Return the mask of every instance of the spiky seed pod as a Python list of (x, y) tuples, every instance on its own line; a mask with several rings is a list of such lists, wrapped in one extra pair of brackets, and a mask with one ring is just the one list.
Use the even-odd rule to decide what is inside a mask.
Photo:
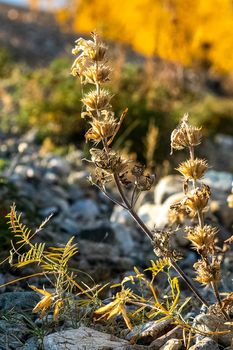
[(108, 154), (107, 154), (105, 150), (98, 149), (96, 148), (91, 148), (90, 151), (92, 162), (99, 168), (105, 170), (111, 171), (111, 172), (115, 171), (121, 163), (122, 162), (120, 156), (118, 156), (116, 152), (112, 150), (110, 150)]
[(145, 166), (141, 164), (134, 164), (131, 170), (132, 175), (136, 177), (137, 178), (138, 178), (143, 175), (145, 170)]
[(90, 92), (84, 96), (82, 100), (81, 100), (86, 107), (87, 111), (91, 111), (100, 110), (111, 108), (110, 101), (112, 97), (108, 91), (103, 89), (102, 88), (98, 94), (97, 93), (95, 90)]
[(215, 259), (211, 264), (209, 264), (204, 260), (198, 260), (194, 265), (197, 275), (196, 280), (201, 283), (205, 285), (208, 285), (213, 282), (217, 283), (220, 279), (220, 262)]
[(181, 150), (185, 148), (186, 147), (191, 147), (196, 146), (200, 144), (202, 135), (201, 130), (202, 129), (194, 126), (191, 126), (188, 122), (188, 114), (185, 114), (182, 120), (180, 125), (174, 130), (173, 131), (171, 135), (171, 154), (173, 149), (177, 150)]
[(72, 53), (75, 55), (81, 55), (94, 61), (102, 61), (105, 59), (107, 48), (100, 39), (98, 35), (96, 33), (92, 33), (92, 39), (94, 40), (86, 40), (82, 38), (77, 39), (75, 42), (76, 46), (72, 49)]
[(213, 254), (216, 249), (215, 248), (215, 241), (216, 235), (218, 231), (216, 228), (209, 225), (206, 225), (203, 227), (199, 226), (193, 227), (195, 228), (190, 227), (186, 227), (185, 230), (187, 234), (187, 237), (191, 242), (194, 248), (194, 249), (198, 251), (198, 253), (206, 255), (209, 254)]
[(180, 172), (184, 177), (187, 180), (198, 180), (202, 178), (208, 168), (208, 164), (205, 160), (197, 158), (195, 159), (190, 159), (184, 162), (182, 162), (176, 170)]
[(161, 257), (178, 259), (182, 256), (179, 253), (174, 251), (171, 247), (171, 237), (174, 233), (175, 232), (169, 229), (168, 229), (166, 230), (157, 230), (153, 232), (153, 236), (154, 252), (157, 257)]
[(110, 174), (106, 171), (97, 167), (96, 166), (95, 171), (94, 180), (91, 176), (89, 179), (92, 184), (94, 183), (101, 187), (102, 188), (106, 185), (104, 184), (111, 182), (113, 179), (112, 175)]
[(109, 81), (110, 69), (107, 65), (103, 64), (101, 64), (98, 68), (98, 70), (97, 70), (95, 65), (92, 65), (84, 71), (83, 75), (85, 76), (85, 80), (84, 83), (94, 84), (99, 83), (104, 83), (108, 81)]
[(194, 213), (192, 214), (196, 214), (198, 212), (203, 211), (206, 207), (207, 206), (210, 195), (210, 187), (204, 184), (202, 187), (198, 187), (191, 191), (184, 200), (183, 202), (183, 206), (184, 205)]
[(136, 183), (137, 187), (140, 191), (149, 191), (153, 185), (154, 183), (155, 177), (153, 176), (148, 173), (143, 175), (138, 178)]
[(85, 135), (86, 141), (90, 141), (89, 140), (93, 141), (97, 144), (104, 138), (109, 138), (113, 136), (117, 127), (118, 124), (117, 123), (107, 122), (101, 122), (96, 119), (93, 119), (90, 124), (91, 124), (91, 128), (87, 131)]

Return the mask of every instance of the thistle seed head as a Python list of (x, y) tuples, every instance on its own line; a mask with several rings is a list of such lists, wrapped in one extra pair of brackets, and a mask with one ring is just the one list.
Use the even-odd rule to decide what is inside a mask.
[(203, 211), (206, 207), (207, 206), (210, 195), (210, 187), (204, 184), (203, 183), (202, 187), (198, 187), (193, 190), (187, 195), (182, 204), (188, 208), (194, 215), (198, 212)]
[(110, 101), (112, 97), (108, 91), (104, 89), (100, 89), (100, 91), (98, 94), (96, 90), (91, 91), (84, 96), (82, 100), (81, 100), (86, 107), (87, 112), (88, 111), (103, 110), (111, 108)]
[(216, 235), (218, 231), (216, 228), (208, 225), (206, 225), (203, 227), (199, 226), (193, 227), (195, 228), (190, 227), (186, 227), (185, 230), (187, 234), (187, 237), (191, 242), (194, 248), (198, 253), (206, 255), (208, 254), (212, 254), (216, 251), (215, 242)]
[(212, 282), (218, 282), (220, 279), (220, 262), (215, 259), (209, 264), (205, 261), (207, 260), (198, 260), (194, 265), (197, 275), (196, 280), (201, 283), (205, 285), (209, 285)]
[(186, 147), (191, 147), (199, 145), (201, 143), (201, 139), (202, 135), (201, 132), (201, 128), (195, 127), (196, 126), (191, 126), (188, 122), (188, 114), (185, 114), (179, 126), (174, 130), (173, 131), (171, 135), (171, 154), (174, 148), (176, 150), (181, 150), (185, 148)]
[(145, 166), (144, 166), (140, 164), (136, 164), (132, 167), (131, 172), (132, 174), (135, 178), (135, 184), (140, 191), (146, 191), (150, 190), (154, 182), (155, 178), (155, 176), (154, 175), (150, 175), (149, 173), (145, 171)]
[(208, 168), (208, 164), (205, 160), (196, 158), (197, 159), (190, 159), (184, 162), (182, 162), (176, 170), (177, 170), (183, 175), (186, 180), (198, 180), (202, 178)]

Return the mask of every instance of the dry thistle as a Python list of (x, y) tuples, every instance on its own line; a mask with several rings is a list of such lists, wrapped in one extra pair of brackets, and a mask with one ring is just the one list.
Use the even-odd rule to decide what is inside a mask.
[(216, 235), (218, 231), (215, 227), (212, 227), (208, 225), (206, 225), (202, 227), (198, 225), (194, 227), (186, 227), (185, 230), (187, 233), (187, 237), (191, 242), (195, 250), (202, 255), (204, 255), (213, 254), (215, 250), (215, 241)]
[[(181, 124), (171, 133), (171, 148), (173, 149), (180, 150), (186, 147), (189, 151), (190, 155), (190, 159), (180, 164), (177, 170), (183, 175), (184, 181), (184, 188), (185, 198), (179, 203), (177, 203), (171, 207), (172, 211), (176, 210), (178, 213), (186, 207), (187, 214), (198, 218), (198, 225), (191, 227), (186, 227), (187, 237), (196, 251), (200, 254), (200, 260), (194, 264), (197, 275), (196, 280), (203, 284), (211, 285), (220, 309), (221, 309), (226, 319), (228, 316), (222, 308), (222, 302), (218, 291), (217, 284), (220, 279), (220, 260), (216, 257), (217, 248), (215, 244), (215, 240), (218, 229), (204, 224), (204, 214), (206, 210), (210, 196), (210, 187), (202, 183), (197, 185), (197, 180), (202, 179), (208, 167), (207, 161), (201, 159), (195, 158), (194, 151), (195, 146), (199, 145), (201, 141), (201, 129), (190, 125), (187, 113), (183, 118)], [(193, 187), (190, 191), (189, 182), (191, 182)]]
[(208, 164), (205, 160), (196, 158), (195, 160), (190, 159), (184, 162), (182, 162), (176, 170), (180, 172), (184, 177), (187, 180), (198, 180), (202, 179), (205, 173), (208, 168)]
[(220, 262), (219, 262), (215, 259), (214, 261), (210, 263), (205, 260), (202, 259), (197, 261), (194, 265), (194, 267), (196, 270), (197, 275), (196, 280), (201, 283), (205, 285), (208, 285), (212, 283), (216, 284), (220, 279)]
[(186, 147), (193, 147), (199, 145), (201, 142), (202, 135), (201, 132), (201, 128), (196, 127), (192, 126), (188, 123), (188, 114), (185, 114), (179, 126), (172, 132), (171, 137), (171, 155), (174, 148), (176, 150), (181, 150), (185, 148)]
[[(100, 146), (90, 150), (91, 160), (95, 167), (95, 176), (90, 180), (93, 184), (103, 191), (104, 194), (116, 204), (120, 205), (127, 210), (141, 229), (149, 238), (153, 244), (155, 244), (159, 254), (166, 254), (169, 258), (173, 266), (204, 305), (209, 305), (185, 274), (179, 267), (176, 262), (176, 255), (171, 251), (167, 244), (169, 238), (165, 234), (160, 242), (158, 235), (152, 233), (142, 221), (134, 210), (135, 205), (142, 191), (146, 191), (150, 190), (154, 182), (154, 175), (149, 174), (146, 169), (142, 166), (122, 157), (119, 152), (115, 151), (110, 147), (126, 115), (127, 108), (118, 119), (112, 110), (110, 93), (101, 86), (110, 78), (109, 74), (111, 69), (107, 64), (107, 49), (96, 33), (92, 33), (92, 40), (88, 40), (80, 39), (76, 41), (76, 45), (72, 53), (77, 56), (71, 70), (74, 76), (79, 76), (82, 84), (89, 84), (94, 85), (95, 89), (84, 94), (82, 101), (86, 110), (81, 115), (87, 119), (90, 127), (85, 136), (87, 141), (91, 141)], [(196, 145), (200, 143), (201, 136), (200, 129), (189, 126), (186, 115), (179, 127), (173, 132), (172, 141), (172, 147), (178, 149)], [(121, 201), (112, 197), (104, 186), (111, 182), (115, 183), (121, 198)], [(200, 190), (203, 194), (202, 204), (207, 191)], [(198, 172), (202, 171), (198, 165)], [(193, 207), (197, 201), (194, 199)]]

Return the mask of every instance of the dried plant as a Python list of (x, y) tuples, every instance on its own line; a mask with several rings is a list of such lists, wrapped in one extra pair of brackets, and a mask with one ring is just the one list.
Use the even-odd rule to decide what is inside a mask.
[(199, 254), (201, 258), (193, 265), (197, 275), (196, 280), (204, 285), (211, 285), (220, 308), (226, 319), (228, 317), (221, 299), (217, 285), (221, 278), (220, 269), (221, 258), (218, 254), (219, 249), (216, 245), (216, 236), (218, 232), (217, 228), (209, 225), (205, 225), (204, 217), (208, 204), (211, 193), (210, 188), (201, 181), (208, 168), (207, 160), (195, 158), (195, 147), (201, 143), (202, 134), (201, 129), (193, 126), (189, 122), (187, 113), (183, 118), (179, 126), (172, 132), (171, 139), (171, 149), (180, 150), (186, 147), (189, 151), (190, 158), (186, 161), (182, 162), (177, 169), (182, 174), (184, 181), (184, 192), (185, 196), (183, 200), (171, 207), (174, 211), (174, 206), (177, 212), (186, 210), (185, 211), (198, 223), (191, 227), (185, 227), (188, 239), (191, 243), (193, 247)]
[(76, 304), (89, 304), (97, 299), (98, 286), (91, 288), (84, 284), (82, 285), (77, 282), (76, 276), (69, 267), (69, 261), (78, 253), (77, 245), (73, 243), (74, 237), (71, 237), (67, 243), (63, 246), (57, 247), (50, 247), (46, 248), (45, 243), (39, 243), (35, 242), (36, 237), (40, 231), (42, 231), (52, 216), (48, 217), (34, 232), (22, 222), (22, 214), (17, 213), (15, 205), (13, 203), (10, 213), (7, 215), (9, 227), (13, 235), (12, 246), (9, 257), (1, 263), (8, 261), (11, 267), (23, 269), (26, 265), (33, 264), (38, 271), (31, 275), (15, 279), (0, 286), (0, 288), (4, 287), (22, 280), (28, 280), (33, 277), (38, 276), (44, 276), (48, 281), (51, 286), (52, 290), (40, 289), (33, 285), (29, 285), (29, 287), (40, 294), (42, 298), (34, 308), (32, 312), (39, 313), (42, 319), (52, 308), (54, 321), (58, 320), (60, 314), (69, 307), (69, 301), (76, 295), (84, 297), (84, 299), (79, 299)]
[[(93, 85), (94, 89), (85, 93), (82, 99), (84, 106), (82, 117), (86, 119), (91, 128), (86, 133), (86, 141), (91, 141), (95, 147), (90, 149), (91, 161), (95, 167), (95, 171), (94, 176), (90, 177), (91, 183), (98, 187), (110, 199), (114, 202), (127, 210), (141, 229), (150, 239), (155, 249), (155, 253), (170, 259), (171, 264), (203, 304), (209, 305), (196, 288), (177, 263), (178, 254), (171, 249), (170, 244), (170, 238), (171, 232), (165, 231), (150, 231), (137, 214), (134, 208), (139, 197), (142, 192), (150, 190), (154, 182), (154, 175), (149, 173), (144, 166), (133, 161), (122, 157), (120, 153), (112, 148), (112, 144), (123, 121), (126, 115), (127, 108), (118, 119), (112, 109), (111, 103), (112, 95), (103, 86), (110, 77), (111, 68), (109, 66), (107, 59), (107, 48), (96, 33), (92, 33), (91, 41), (81, 38), (76, 41), (76, 45), (72, 52), (77, 56), (72, 66), (71, 72), (74, 76), (78, 76), (84, 85), (89, 84)], [(200, 128), (192, 127), (188, 129), (183, 125), (174, 131), (172, 137), (172, 148), (181, 149), (190, 145), (192, 147), (201, 143), (201, 133)], [(190, 211), (197, 207), (204, 209), (209, 192), (209, 190), (205, 185), (200, 188), (195, 188), (194, 192), (187, 200), (186, 206)], [(195, 159), (192, 165), (192, 171), (187, 173), (188, 164), (183, 166), (181, 171), (186, 172), (186, 176), (190, 177), (195, 172), (195, 177), (199, 176), (202, 177), (206, 167), (206, 162)], [(114, 183), (119, 193), (121, 200), (112, 196), (110, 190), (106, 186), (111, 183)]]

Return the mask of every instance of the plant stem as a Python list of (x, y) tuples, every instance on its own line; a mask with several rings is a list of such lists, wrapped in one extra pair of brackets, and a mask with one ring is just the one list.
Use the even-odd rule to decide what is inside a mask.
[(223, 306), (222, 301), (220, 297), (216, 282), (214, 280), (211, 284), (215, 295), (216, 299), (221, 310), (221, 311), (226, 319), (229, 320), (229, 318), (226, 312), (225, 311), (224, 309), (223, 311)]
[[(153, 243), (153, 234), (140, 218), (131, 206), (124, 192), (120, 183), (118, 175), (114, 172), (114, 179), (118, 190), (122, 199), (126, 206), (128, 211), (133, 218), (141, 229), (148, 237)], [(209, 304), (205, 299), (199, 292), (195, 286), (193, 284), (188, 277), (179, 266), (173, 258), (170, 258), (172, 266), (177, 272), (180, 276), (183, 279), (190, 289), (203, 304), (208, 307), (210, 305)]]

